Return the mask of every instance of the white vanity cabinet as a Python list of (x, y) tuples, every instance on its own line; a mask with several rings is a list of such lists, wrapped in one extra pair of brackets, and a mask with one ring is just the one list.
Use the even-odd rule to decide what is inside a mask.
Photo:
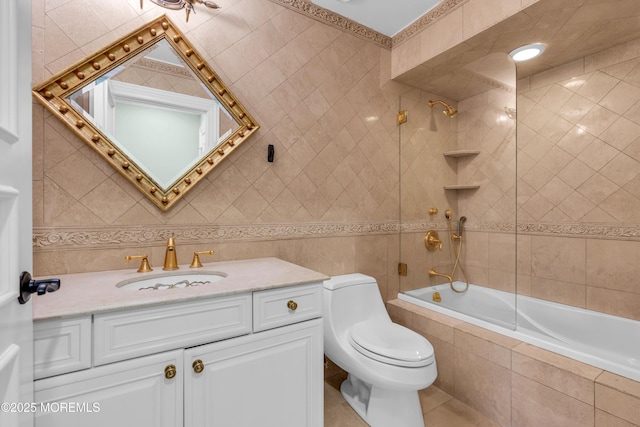
[(65, 333), (63, 345), (54, 345), (55, 337), (51, 337), (56, 321), (35, 322), (35, 331), (47, 331), (48, 346), (35, 346), (36, 356), (45, 365), (35, 384), (35, 401), (51, 410), (36, 414), (36, 427), (79, 426), (103, 427), (126, 426), (146, 427), (173, 426), (319, 427), (323, 425), (323, 376), (322, 283), (312, 283), (236, 295), (103, 313), (94, 315), (90, 337), (91, 367), (77, 363), (67, 363), (67, 371), (57, 366), (55, 371), (46, 371), (48, 361), (38, 348), (87, 348), (87, 335), (75, 334), (81, 342), (70, 344), (69, 334)]
[(36, 381), (35, 386), (35, 399), (41, 406), (35, 416), (35, 426), (40, 427), (123, 427), (127, 426), (146, 427), (171, 427), (183, 425), (183, 372), (176, 370), (176, 375), (170, 379), (165, 378), (164, 370), (170, 366), (181, 367), (184, 350), (176, 350), (116, 363)]
[(236, 426), (288, 427), (323, 426), (323, 387), (322, 320), (316, 319), (248, 336), (188, 349), (185, 353), (185, 427)]

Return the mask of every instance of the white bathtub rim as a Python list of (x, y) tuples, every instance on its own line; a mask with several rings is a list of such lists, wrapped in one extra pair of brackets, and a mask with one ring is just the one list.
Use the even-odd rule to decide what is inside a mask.
[(623, 364), (569, 348), (542, 339), (534, 336), (525, 334), (518, 330), (509, 329), (441, 306), (424, 301), (412, 296), (401, 293), (397, 294), (398, 299), (438, 313), (443, 314), (515, 339), (590, 365), (603, 370), (640, 382), (640, 366), (636, 369)]

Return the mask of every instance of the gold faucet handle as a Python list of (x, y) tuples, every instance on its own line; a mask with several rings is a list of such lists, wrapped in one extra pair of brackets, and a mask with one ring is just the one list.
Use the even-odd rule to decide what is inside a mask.
[(194, 252), (194, 255), (190, 268), (199, 268), (203, 267), (203, 266), (200, 260), (199, 255), (213, 255), (215, 251), (211, 250), (207, 250), (209, 251), (198, 251)]
[(125, 260), (128, 262), (132, 260), (138, 259), (142, 260), (139, 268), (136, 272), (149, 272), (153, 271), (149, 263), (147, 254), (143, 254), (145, 255), (129, 256), (125, 256)]
[(429, 230), (424, 237), (424, 241), (426, 248), (430, 251), (442, 250), (442, 242), (439, 238), (437, 231), (433, 230)]

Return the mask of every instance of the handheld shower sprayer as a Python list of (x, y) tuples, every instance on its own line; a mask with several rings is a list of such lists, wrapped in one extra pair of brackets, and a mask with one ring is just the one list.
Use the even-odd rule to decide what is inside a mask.
[[(454, 233), (452, 224), (453, 216), (453, 212), (450, 208), (445, 211), (445, 217), (447, 220), (451, 244), (451, 249), (455, 254), (451, 253), (455, 261), (454, 262), (452, 271), (450, 275), (437, 272), (435, 269), (431, 268), (428, 273), (430, 277), (437, 276), (444, 277), (448, 279), (452, 290), (457, 293), (463, 293), (468, 289), (469, 281), (465, 270), (461, 262), (462, 244), (462, 236), (465, 223), (467, 219), (465, 216), (461, 216), (458, 221), (458, 234)], [(465, 280), (466, 286), (462, 289), (458, 289), (454, 286), (454, 282), (456, 271), (459, 268)], [(442, 247), (442, 243), (440, 242), (440, 248)]]
[(459, 220), (458, 229), (458, 234), (459, 238), (462, 238), (463, 231), (464, 225), (467, 219), (465, 216), (461, 216)]

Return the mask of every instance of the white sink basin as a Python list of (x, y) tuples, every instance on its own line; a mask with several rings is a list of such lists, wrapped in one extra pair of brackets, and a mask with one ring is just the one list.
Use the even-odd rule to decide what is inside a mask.
[(221, 280), (226, 277), (226, 274), (217, 272), (177, 272), (173, 273), (155, 274), (150, 276), (145, 274), (144, 277), (126, 280), (118, 283), (115, 287), (128, 290), (164, 290), (208, 285), (217, 281)]

